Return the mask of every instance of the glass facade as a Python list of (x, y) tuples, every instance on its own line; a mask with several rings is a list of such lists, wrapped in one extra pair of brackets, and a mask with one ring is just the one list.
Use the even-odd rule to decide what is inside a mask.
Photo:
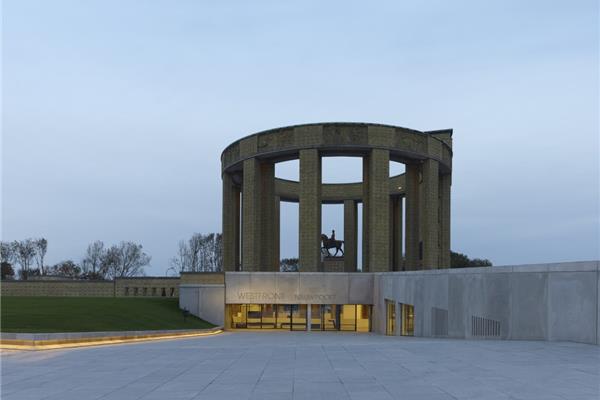
[(310, 323), (310, 330), (317, 331), (347, 331), (370, 332), (371, 328), (371, 306), (350, 304), (338, 305), (318, 305), (294, 304), (290, 305), (256, 304), (227, 304), (230, 321), (230, 328), (235, 329), (278, 329), (298, 331), (307, 331)]

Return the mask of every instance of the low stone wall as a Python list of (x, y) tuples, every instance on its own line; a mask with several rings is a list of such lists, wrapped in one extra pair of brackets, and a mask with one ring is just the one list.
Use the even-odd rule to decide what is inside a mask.
[(77, 297), (81, 296), (92, 297), (131, 297), (135, 296), (148, 297), (178, 297), (180, 278), (176, 277), (171, 278), (165, 277), (136, 277), (132, 278), (119, 278), (113, 281), (56, 280), (1, 281), (0, 286), (0, 292), (2, 296), (36, 296)]
[(0, 284), (0, 292), (2, 296), (34, 296), (77, 297), (81, 296), (90, 297), (113, 297), (115, 294), (115, 285), (114, 281), (78, 281), (74, 280), (50, 281), (45, 281), (37, 280), (35, 281), (2, 281)]
[(181, 277), (180, 284), (224, 284), (225, 280), (225, 274), (222, 272), (181, 272)]
[(115, 280), (115, 297), (129, 297), (134, 296), (149, 297), (179, 297), (179, 289), (180, 277), (135, 277), (133, 278), (119, 278)]

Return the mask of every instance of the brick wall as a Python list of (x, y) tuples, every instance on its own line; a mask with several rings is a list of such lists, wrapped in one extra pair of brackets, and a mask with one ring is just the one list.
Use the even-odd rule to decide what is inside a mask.
[(181, 278), (180, 283), (183, 284), (225, 284), (225, 274), (222, 272), (185, 272), (181, 274)]
[(180, 279), (177, 277), (140, 277), (138, 278), (120, 278), (115, 280), (115, 297), (130, 297), (134, 296), (151, 297), (179, 297), (179, 287)]
[(178, 297), (180, 278), (156, 277), (138, 277), (134, 278), (120, 278), (113, 281), (88, 281), (68, 280), (4, 281), (0, 282), (0, 292), (2, 296), (54, 296), (61, 297), (65, 296), (108, 297), (143, 296), (153, 296)]
[(77, 281), (69, 280), (67, 281), (2, 281), (0, 285), (0, 292), (2, 296), (59, 296), (57, 297), (70, 296), (103, 297), (114, 297), (114, 281)]

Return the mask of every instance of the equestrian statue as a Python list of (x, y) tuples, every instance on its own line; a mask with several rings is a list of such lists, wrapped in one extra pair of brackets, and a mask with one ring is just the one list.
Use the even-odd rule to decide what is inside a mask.
[(322, 244), (321, 250), (325, 250), (328, 256), (332, 256), (328, 249), (336, 248), (334, 256), (335, 258), (340, 250), (343, 256), (344, 252), (342, 248), (344, 241), (335, 239), (335, 230), (332, 230), (331, 238), (328, 238), (326, 234), (321, 234), (321, 238)]

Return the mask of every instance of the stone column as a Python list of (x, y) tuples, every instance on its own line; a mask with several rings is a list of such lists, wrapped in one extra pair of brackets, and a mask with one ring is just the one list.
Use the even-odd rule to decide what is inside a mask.
[(417, 164), (406, 164), (405, 180), (406, 178), (406, 211), (405, 216), (406, 220), (405, 229), (405, 270), (416, 270), (420, 268), (419, 249), (419, 185), (420, 166)]
[(370, 154), (363, 157), (363, 166), (362, 191), (363, 189), (362, 198), (362, 272), (369, 272), (369, 205), (369, 189), (370, 181), (369, 176)]
[(344, 272), (356, 272), (357, 268), (357, 203), (353, 200), (344, 200)]
[(390, 246), (391, 270), (395, 271), (399, 271), (403, 270), (403, 256), (402, 252), (403, 236), (403, 196), (392, 196), (390, 203), (390, 213), (391, 218), (390, 231)]
[(280, 203), (281, 201), (279, 196), (275, 196), (275, 204), (274, 227), (275, 230), (273, 248), (274, 246), (274, 264), (276, 267), (274, 270), (279, 273), (280, 267)]
[(423, 256), (422, 265), (424, 269), (437, 269), (439, 266), (440, 244), (439, 215), (439, 164), (437, 160), (428, 159), (424, 161), (422, 169), (423, 183), (423, 197), (421, 201), (423, 212), (422, 236), (423, 240)]
[(301, 272), (316, 271), (320, 270), (321, 261), (320, 252), (321, 218), (321, 159), (320, 155), (316, 149), (306, 149), (299, 152), (300, 165), (299, 200), (299, 266)]
[(260, 245), (260, 259), (259, 270), (264, 271), (279, 271), (279, 264), (276, 260), (275, 248), (276, 222), (275, 170), (274, 164), (269, 162), (262, 162), (260, 165), (260, 211), (261, 235), (259, 239)]
[(451, 174), (445, 174), (440, 176), (440, 185), (439, 189), (440, 193), (440, 228), (441, 232), (440, 235), (441, 239), (440, 248), (440, 268), (450, 268), (451, 234)]
[(259, 271), (261, 259), (260, 253), (261, 227), (260, 210), (261, 212), (260, 202), (261, 198), (260, 193), (260, 163), (254, 158), (244, 160), (243, 166), (242, 213), (242, 271)]
[(368, 236), (369, 242), (368, 249), (369, 253), (368, 258), (369, 272), (375, 272), (388, 271), (390, 266), (390, 259), (389, 248), (390, 244), (389, 237), (390, 212), (389, 205), (390, 198), (389, 193), (389, 150), (377, 149), (373, 149), (369, 158), (368, 213)]
[(236, 271), (239, 266), (239, 249), (240, 195), (240, 189), (234, 183), (231, 175), (227, 173), (223, 173), (222, 179), (223, 183), (222, 206), (222, 230), (223, 252), (223, 271)]

